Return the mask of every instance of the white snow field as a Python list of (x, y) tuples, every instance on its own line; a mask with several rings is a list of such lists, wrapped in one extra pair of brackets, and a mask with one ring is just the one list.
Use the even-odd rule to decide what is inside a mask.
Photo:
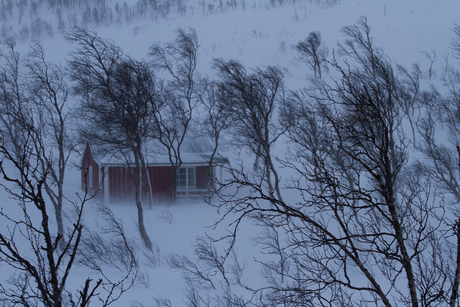
[[(135, 20), (129, 24), (104, 26), (86, 25), (101, 37), (110, 39), (128, 55), (135, 59), (147, 58), (148, 48), (155, 42), (172, 42), (178, 28), (194, 28), (200, 41), (197, 71), (202, 75), (215, 76), (211, 63), (213, 58), (236, 59), (248, 68), (264, 67), (268, 65), (277, 65), (288, 70), (285, 80), (287, 90), (295, 90), (307, 85), (307, 77), (314, 72), (299, 58), (298, 53), (291, 47), (307, 37), (311, 31), (321, 31), (324, 46), (329, 49), (329, 55), (344, 38), (340, 31), (343, 27), (355, 24), (360, 17), (366, 16), (375, 46), (381, 47), (392, 62), (410, 68), (413, 63), (418, 63), (423, 70), (429, 69), (429, 61), (422, 53), (436, 51), (438, 61), (434, 65), (441, 70), (443, 55), (448, 53), (455, 23), (460, 23), (460, 0), (417, 1), (375, 0), (371, 1), (359, 0), (337, 1), (328, 5), (306, 0), (271, 4), (262, 0), (247, 0), (243, 9), (243, 1), (238, 2), (237, 9), (209, 10), (209, 4), (219, 5), (217, 0), (207, 0), (205, 13), (197, 0), (184, 1), (188, 11), (184, 14), (172, 12), (165, 18)], [(188, 287), (179, 270), (171, 269), (167, 261), (168, 255), (186, 256), (192, 261), (198, 263), (194, 250), (196, 239), (207, 235), (216, 239), (228, 234), (227, 227), (232, 217), (225, 219), (215, 227), (211, 227), (222, 218), (222, 214), (204, 202), (184, 202), (174, 204), (154, 204), (153, 209), (146, 208), (144, 214), (146, 229), (155, 247), (154, 258), (147, 257), (136, 226), (137, 212), (134, 204), (113, 205), (105, 204), (122, 223), (129, 239), (135, 244), (142, 278), (112, 306), (156, 306), (155, 298), (169, 299), (172, 306), (186, 306)], [(242, 269), (242, 282), (250, 288), (261, 288), (268, 285), (262, 276), (262, 267), (258, 260), (273, 257), (265, 254), (253, 240), (263, 229), (245, 218), (239, 228), (235, 250)], [(41, 37), (48, 59), (65, 65), (67, 54), (74, 47), (65, 41), (62, 34), (55, 30), (52, 37)], [(205, 282), (196, 289), (203, 298), (213, 298), (224, 295), (225, 284), (220, 274), (212, 268), (208, 273), (216, 288)], [(65, 184), (67, 198), (75, 200), (76, 193), (80, 193), (80, 171), (75, 167), (68, 167)], [(91, 201), (85, 206), (84, 225), (89, 229), (96, 229), (104, 224), (97, 212), (97, 202)], [(73, 268), (69, 288), (81, 289), (82, 281), (89, 275), (97, 274), (77, 264)], [(245, 150), (239, 152), (226, 148), (219, 151), (234, 165), (242, 160), (247, 165), (252, 165), (253, 159)], [(13, 212), (17, 205), (2, 189), (0, 208)], [(231, 283), (232, 292), (247, 299), (251, 299), (251, 292)], [(0, 279), (7, 279), (12, 269), (0, 261)], [(285, 146), (280, 140), (274, 148), (275, 156), (283, 156)], [(218, 253), (223, 255), (227, 241), (214, 243)], [(22, 53), (27, 51), (29, 42), (19, 42), (18, 48)], [(72, 217), (72, 207), (68, 202), (64, 208), (68, 219)], [(120, 273), (117, 269), (108, 267), (108, 274), (116, 277)], [(74, 155), (70, 164), (79, 164), (81, 157)], [(280, 170), (282, 179), (286, 179), (290, 174)], [(296, 202), (295, 195), (290, 195), (291, 201)], [(0, 225), (0, 230), (4, 231), (6, 225)], [(94, 299), (93, 305), (98, 306), (98, 300)]]

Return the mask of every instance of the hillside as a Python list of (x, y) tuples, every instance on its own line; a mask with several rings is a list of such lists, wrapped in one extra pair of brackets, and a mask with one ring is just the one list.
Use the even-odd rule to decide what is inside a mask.
[[(147, 59), (148, 48), (157, 42), (164, 43), (173, 41), (178, 28), (195, 29), (199, 39), (197, 72), (212, 79), (218, 78), (216, 70), (212, 68), (212, 59), (237, 60), (250, 70), (271, 65), (286, 69), (284, 84), (287, 93), (309, 86), (313, 71), (300, 57), (294, 46), (314, 31), (320, 31), (323, 45), (330, 51), (327, 60), (332, 61), (332, 55), (338, 50), (337, 43), (344, 43), (343, 27), (355, 25), (361, 17), (366, 16), (374, 46), (382, 49), (386, 59), (395, 67), (399, 64), (411, 70), (414, 64), (419, 64), (422, 90), (428, 90), (433, 83), (443, 93), (448, 91), (441, 79), (446, 63), (460, 67), (450, 48), (455, 25), (460, 23), (460, 2), (451, 0), (429, 1), (363, 0), (341, 1), (328, 0), (296, 1), (233, 0), (225, 3), (214, 0), (120, 2), (116, 1), (24, 1), (0, 0), (1, 33), (5, 36), (14, 35), (17, 39), (17, 48), (22, 54), (26, 54), (31, 40), (38, 39), (44, 44), (46, 58), (65, 67), (69, 54), (75, 47), (64, 39), (64, 34), (76, 25), (93, 30), (102, 38), (109, 39), (133, 59)], [(222, 222), (213, 228), (227, 210), (201, 203), (158, 204), (145, 211), (145, 224), (154, 246), (153, 253), (146, 252), (137, 230), (135, 207), (130, 205), (109, 206), (116, 218), (122, 222), (127, 237), (135, 248), (140, 274), (137, 282), (113, 306), (251, 306), (250, 301), (259, 306), (258, 296), (268, 292), (279, 277), (270, 275), (266, 268), (278, 261), (281, 252), (262, 239), (272, 238), (276, 234), (279, 243), (286, 247), (292, 228), (280, 228), (280, 232), (269, 232), (275, 228), (264, 227), (259, 220), (243, 219), (239, 225), (236, 244), (225, 265), (228, 275), (235, 278), (227, 284), (215, 262), (198, 261), (199, 255), (196, 248), (208, 243), (214, 248), (218, 259), (222, 259), (230, 240), (215, 242), (205, 236), (216, 239), (231, 235), (238, 212), (230, 212)], [(283, 135), (273, 146), (273, 156), (282, 160), (277, 160), (283, 187), (289, 183), (288, 178), (299, 175), (291, 168), (286, 168), (287, 152), (294, 147)], [(196, 283), (186, 282), (184, 270), (171, 268), (173, 260), (184, 255), (194, 263), (213, 281), (191, 279)], [(254, 156), (247, 148), (239, 151), (231, 147), (227, 141), (221, 148), (221, 153), (228, 157), (233, 167), (242, 161), (247, 167), (253, 164)], [(80, 171), (75, 167), (69, 167), (66, 174), (65, 188), (67, 198), (77, 200), (74, 193), (80, 193)], [(84, 217), (84, 225), (97, 232), (104, 223), (103, 217), (98, 214), (96, 202), (89, 202)], [(81, 289), (80, 281), (95, 273), (78, 264), (73, 269), (74, 274), (69, 288)], [(283, 189), (286, 202), (295, 207), (302, 202), (301, 192)], [(403, 276), (395, 284), (383, 283), (389, 293), (398, 291), (397, 286), (408, 287)], [(322, 76), (329, 82), (341, 75), (329, 65), (329, 72)], [(2, 277), (13, 271), (4, 263), (0, 262)], [(73, 219), (72, 205), (66, 204), (66, 219)], [(107, 264), (109, 276), (117, 276), (121, 272)], [(69, 164), (79, 165), (81, 157), (74, 153)], [(14, 208), (17, 201), (9, 199), (0, 206)], [(444, 131), (439, 133), (438, 140), (449, 139), (451, 135)], [(362, 305), (370, 304), (369, 297), (378, 296), (372, 293), (360, 301)], [(351, 280), (362, 278), (354, 267)], [(445, 213), (453, 221), (453, 210)], [(287, 251), (294, 256), (298, 250), (294, 248)], [(368, 255), (369, 263), (380, 263)], [(199, 297), (195, 305), (191, 304), (193, 296)], [(288, 306), (302, 306), (293, 301)], [(75, 104), (78, 99), (72, 98), (69, 103)], [(3, 200), (9, 195), (2, 190)], [(375, 298), (377, 306), (384, 305)], [(305, 253), (303, 261), (310, 261)], [(266, 291), (250, 292), (260, 288)], [(364, 287), (369, 283), (357, 283)], [(99, 306), (95, 298), (92, 304)], [(416, 152), (411, 146), (408, 151)], [(228, 173), (223, 177), (232, 178)]]

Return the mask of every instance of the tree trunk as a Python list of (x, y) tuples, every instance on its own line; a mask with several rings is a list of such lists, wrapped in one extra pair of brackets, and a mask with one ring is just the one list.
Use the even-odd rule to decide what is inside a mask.
[(214, 144), (213, 152), (212, 153), (208, 164), (207, 177), (207, 186), (206, 184), (208, 191), (208, 201), (211, 201), (212, 191), (214, 187), (214, 176), (213, 161), (216, 154), (219, 143), (218, 141), (218, 137), (216, 137)]
[[(62, 215), (62, 208), (63, 192), (62, 183), (56, 182), (58, 189), (58, 195), (54, 192), (45, 180), (44, 187), (45, 185), (45, 190), (50, 199), (52, 203), (54, 208), (56, 221), (57, 225), (57, 232), (58, 236), (61, 236), (58, 243), (61, 250), (63, 250), (66, 246), (66, 241), (64, 235), (64, 229)], [(44, 163), (46, 162), (41, 162)]]
[[(454, 307), (456, 306), (456, 302), (458, 298), (458, 293), (460, 282), (460, 217), (456, 222), (454, 229), (456, 238), (457, 238), (457, 254), (456, 263), (455, 274), (452, 289), (452, 291), (449, 304), (450, 307)], [(458, 144), (457, 147), (458, 158), (458, 163), (459, 173), (460, 171), (460, 148)]]
[(181, 166), (174, 166), (173, 169), (173, 171), (171, 175), (171, 181), (168, 192), (169, 200), (168, 204), (171, 205), (174, 199), (174, 189), (176, 185), (177, 179), (177, 172), (180, 167)]
[(143, 156), (141, 151), (139, 149), (139, 154), (141, 165), (142, 171), (144, 178), (146, 186), (146, 190), (148, 203), (148, 207), (151, 208), (153, 207), (153, 197), (152, 192), (150, 179), (148, 171), (148, 168), (145, 162), (145, 160)]
[(64, 229), (62, 217), (62, 200), (56, 205), (55, 206), (55, 214), (58, 230), (58, 235), (62, 237), (59, 240), (59, 247), (62, 251), (65, 247), (66, 243), (66, 241), (64, 237)]
[(280, 188), (279, 177), (275, 168), (272, 161), (271, 156), (269, 159), (269, 169), (271, 169), (272, 174), (273, 172), (275, 182), (274, 187), (276, 193), (278, 198), (281, 202), (284, 202), (282, 197), (281, 195)]
[(256, 155), (253, 167), (253, 171), (256, 173), (260, 172), (259, 171), (259, 161), (261, 154), (261, 146), (259, 143), (256, 151), (255, 154)]
[(141, 170), (142, 172), (140, 160), (138, 155), (135, 155), (136, 173), (136, 204), (138, 212), (138, 225), (141, 237), (145, 245), (148, 249), (152, 249), (152, 244), (150, 239), (145, 229), (142, 203), (141, 199), (142, 181)]
[(460, 281), (460, 218), (459, 218), (456, 223), (455, 228), (455, 233), (457, 240), (457, 254), (456, 263), (455, 274), (452, 289), (452, 291), (449, 304), (450, 307), (454, 307), (456, 306), (456, 302), (458, 298), (458, 293)]
[[(395, 237), (397, 242), (399, 246), (401, 257), (402, 257), (401, 262), (402, 265), (406, 274), (412, 307), (418, 307), (418, 300), (414, 274), (410, 257), (405, 244), (403, 231), (398, 216), (396, 207), (397, 205), (393, 196), (393, 191), (392, 187), (387, 187), (385, 192), (388, 194), (385, 196), (388, 209), (390, 213), (391, 221), (393, 228), (395, 232)], [(391, 182), (391, 178), (385, 178), (387, 182)]]
[[(265, 160), (265, 164), (267, 175), (267, 179), (269, 186), (271, 196), (272, 195), (276, 192), (276, 195), (279, 201), (283, 201), (280, 190), (279, 183), (279, 178), (271, 157), (271, 153), (270, 144), (267, 144), (263, 147), (265, 147), (265, 151), (266, 155)], [(274, 182), (274, 187), (271, 178), (271, 174), (273, 174), (275, 183)], [(267, 133), (268, 135), (268, 130)]]

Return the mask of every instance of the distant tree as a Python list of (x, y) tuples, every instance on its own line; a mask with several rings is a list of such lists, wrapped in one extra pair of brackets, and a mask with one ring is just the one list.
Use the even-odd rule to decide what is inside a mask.
[(198, 81), (195, 70), (196, 70), (199, 45), (197, 33), (192, 28), (188, 32), (183, 29), (177, 29), (175, 42), (167, 43), (164, 47), (158, 43), (151, 46), (149, 53), (154, 67), (168, 73), (171, 79), (166, 82), (163, 94), (163, 101), (162, 110), (154, 112), (155, 120), (155, 136), (164, 147), (167, 152), (172, 169), (171, 180), (169, 191), (169, 200), (172, 201), (177, 180), (177, 173), (182, 164), (181, 148), (189, 131), (194, 115), (195, 109), (199, 101), (197, 96), (198, 86)]
[(56, 11), (57, 22), (58, 24), (58, 29), (60, 32), (64, 32), (66, 27), (66, 24), (63, 18), (62, 8), (58, 8)]
[(321, 37), (321, 33), (318, 31), (312, 31), (304, 41), (301, 41), (293, 47), (300, 53), (301, 58), (314, 70), (314, 75), (320, 78), (322, 77), (322, 68), (326, 68), (324, 60), (328, 55), (328, 49), (325, 47), (320, 47), (322, 42)]
[(15, 49), (16, 41), (11, 38), (6, 38), (3, 43), (7, 50), (0, 50), (0, 54), (2, 61), (0, 68), (0, 116), (2, 137), (4, 141), (10, 148), (9, 152), (17, 157), (22, 156), (23, 146), (22, 126), (25, 124), (25, 119), (29, 117), (28, 113), (30, 108), (25, 85), (26, 84), (24, 68), (21, 62), (20, 55)]
[(276, 192), (278, 198), (281, 198), (278, 173), (275, 167), (271, 150), (276, 141), (287, 130), (278, 124), (276, 112), (284, 101), (284, 86), (283, 82), (284, 72), (279, 67), (269, 66), (264, 70), (258, 68), (249, 73), (242, 64), (233, 60), (227, 62), (221, 59), (215, 59), (213, 65), (218, 71), (219, 80), (218, 87), (221, 103), (227, 103), (231, 116), (233, 133), (235, 144), (241, 148), (244, 147), (249, 148), (256, 158), (254, 165), (256, 171), (259, 167), (259, 159), (261, 160), (263, 176), (267, 183), (271, 193)]
[(74, 90), (81, 98), (81, 104), (82, 118), (88, 123), (81, 131), (82, 135), (96, 145), (100, 146), (111, 152), (123, 155), (129, 166), (134, 159), (136, 194), (136, 204), (138, 212), (138, 223), (141, 236), (146, 246), (151, 250), (152, 244), (144, 226), (142, 200), (141, 193), (144, 180), (146, 187), (149, 205), (152, 205), (151, 187), (144, 154), (146, 143), (151, 137), (151, 131), (155, 124), (151, 110), (156, 104), (157, 86), (155, 75), (144, 62), (131, 59), (123, 56), (122, 50), (110, 41), (102, 39), (96, 33), (81, 29), (77, 29), (66, 36), (68, 41), (78, 44), (78, 49), (72, 52), (69, 63), (72, 79), (77, 82)]
[(456, 59), (459, 59), (460, 61), (460, 25), (458, 24), (457, 23), (454, 27), (453, 32), (454, 32), (454, 36), (452, 39), (451, 44), (451, 48), (455, 55)]
[(15, 2), (17, 9), (18, 7), (19, 15), (19, 23), (21, 23), (25, 12), (28, 5), (28, 1), (26, 0), (20, 0)]
[(31, 22), (31, 26), (30, 28), (31, 32), (31, 36), (37, 39), (39, 39), (42, 35), (44, 31), (44, 26), (43, 22), (41, 18), (37, 16)]

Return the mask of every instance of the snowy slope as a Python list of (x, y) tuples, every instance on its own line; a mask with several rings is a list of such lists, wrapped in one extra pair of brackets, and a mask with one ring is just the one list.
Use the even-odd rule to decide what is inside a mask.
[[(111, 39), (133, 58), (146, 58), (148, 48), (155, 42), (168, 42), (173, 40), (178, 27), (195, 29), (200, 39), (198, 71), (203, 75), (214, 75), (210, 65), (213, 58), (236, 59), (248, 67), (262, 67), (268, 65), (277, 65), (290, 71), (286, 78), (286, 88), (293, 90), (298, 89), (306, 84), (306, 77), (312, 73), (305, 64), (300, 61), (292, 46), (307, 36), (309, 32), (320, 30), (324, 44), (331, 52), (343, 38), (340, 32), (341, 27), (353, 24), (362, 16), (366, 16), (372, 29), (371, 33), (376, 46), (380, 46), (393, 61), (409, 67), (413, 63), (420, 63), (423, 70), (428, 68), (429, 63), (420, 51), (436, 51), (438, 60), (435, 64), (441, 69), (443, 55), (447, 53), (454, 23), (460, 23), (460, 0), (423, 1), (415, 0), (398, 1), (394, 0), (384, 1), (349, 0), (330, 7), (317, 5), (314, 1), (301, 1), (283, 6), (253, 5), (247, 4), (245, 9), (240, 8), (234, 11), (207, 13), (203, 14), (197, 2), (190, 1), (188, 12), (185, 16), (173, 12), (165, 19), (135, 21), (130, 25), (93, 28), (100, 36)], [(155, 266), (145, 264), (146, 258), (142, 256), (142, 245), (135, 226), (136, 212), (134, 206), (110, 206), (116, 217), (122, 219), (129, 237), (137, 242), (143, 271), (150, 282), (134, 286), (115, 306), (128, 306), (134, 300), (148, 306), (154, 306), (152, 297), (163, 297), (170, 298), (174, 306), (184, 306), (185, 284), (179, 273), (169, 269), (164, 257), (171, 253), (184, 254), (193, 259), (193, 245), (197, 236), (208, 234), (216, 238), (226, 234), (224, 224), (215, 229), (207, 227), (214, 224), (220, 217), (216, 210), (203, 203), (195, 204), (183, 203), (171, 206), (159, 205), (145, 211), (145, 220), (148, 233), (160, 252), (160, 262)], [(253, 260), (263, 256), (251, 240), (259, 230), (248, 222), (241, 227), (238, 247), (239, 255), (245, 265), (244, 278), (253, 287), (262, 285), (259, 265)], [(66, 54), (72, 47), (64, 41), (62, 35), (55, 33), (53, 38), (42, 38), (48, 58), (65, 64)], [(79, 172), (75, 167), (67, 172), (67, 188), (70, 196), (79, 190)], [(86, 224), (95, 228), (93, 209), (88, 207)], [(235, 161), (241, 157), (229, 152), (230, 160)], [(165, 212), (172, 217), (171, 223), (164, 218)], [(27, 43), (20, 43), (21, 50), (27, 50)], [(251, 159), (243, 153), (242, 160)], [(0, 266), (1, 272), (6, 272), (5, 266)], [(81, 277), (85, 276), (86, 270), (81, 270)], [(80, 157), (75, 157), (76, 164)], [(276, 149), (282, 151), (281, 145)]]

